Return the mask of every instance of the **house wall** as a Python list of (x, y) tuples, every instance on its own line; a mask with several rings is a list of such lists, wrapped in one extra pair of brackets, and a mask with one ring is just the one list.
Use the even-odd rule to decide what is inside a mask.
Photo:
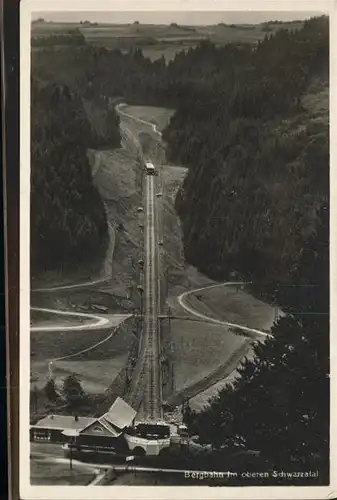
[(62, 435), (63, 430), (55, 429), (51, 429), (42, 427), (38, 427), (32, 426), (30, 429), (30, 442), (41, 442), (60, 443), (64, 443), (66, 440), (65, 436)]
[(108, 451), (117, 453), (121, 453), (127, 450), (127, 445), (125, 440), (123, 436), (115, 437), (97, 436), (82, 434), (77, 437), (74, 444), (74, 448), (79, 449), (84, 448), (91, 449), (97, 451), (101, 449), (104, 451)]

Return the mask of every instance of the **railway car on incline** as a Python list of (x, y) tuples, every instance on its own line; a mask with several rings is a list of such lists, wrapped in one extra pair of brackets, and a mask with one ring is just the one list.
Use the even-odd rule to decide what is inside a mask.
[(145, 162), (145, 169), (147, 174), (150, 175), (155, 175), (155, 169), (154, 165), (150, 162)]

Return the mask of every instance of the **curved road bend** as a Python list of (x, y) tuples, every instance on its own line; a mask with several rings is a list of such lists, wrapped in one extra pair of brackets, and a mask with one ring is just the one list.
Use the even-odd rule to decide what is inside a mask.
[(208, 322), (224, 326), (231, 327), (247, 332), (255, 334), (257, 339), (262, 337), (263, 338), (268, 338), (273, 337), (272, 335), (257, 329), (252, 328), (237, 324), (232, 323), (217, 319), (199, 312), (189, 304), (186, 299), (190, 296), (198, 292), (222, 286), (242, 285), (247, 284), (242, 282), (227, 282), (223, 283), (210, 285), (196, 289), (191, 290), (183, 293), (177, 297), (178, 302), (183, 309), (194, 316), (195, 316)]
[(31, 310), (65, 317), (76, 318), (83, 318), (93, 320), (89, 323), (74, 325), (51, 325), (31, 326), (30, 330), (34, 332), (43, 331), (64, 331), (87, 330), (101, 328), (107, 328), (116, 326), (119, 323), (132, 316), (129, 314), (114, 314), (107, 318), (102, 315), (98, 315), (86, 313), (73, 312), (57, 310), (46, 308), (32, 307)]

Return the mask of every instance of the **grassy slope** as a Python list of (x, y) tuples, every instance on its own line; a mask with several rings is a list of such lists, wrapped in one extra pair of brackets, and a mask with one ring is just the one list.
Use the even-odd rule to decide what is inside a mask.
[[(128, 292), (133, 294), (129, 297), (135, 297), (137, 293), (138, 276), (137, 265), (142, 239), (142, 232), (138, 225), (142, 216), (137, 212), (137, 208), (141, 203), (141, 196), (137, 184), (137, 177), (138, 163), (133, 153), (128, 150), (119, 149), (114, 151), (109, 151), (99, 154), (95, 178), (95, 182), (105, 203), (109, 221), (116, 229), (116, 244), (112, 266), (112, 273), (111, 280), (103, 285), (100, 289), (126, 298)], [(122, 229), (117, 228), (122, 224)]]
[(242, 290), (238, 290), (235, 286), (226, 286), (222, 287), (218, 287), (198, 292), (194, 295), (187, 298), (190, 305), (206, 315), (216, 317), (225, 321), (253, 328), (269, 330), (273, 323), (275, 318), (275, 309), (267, 304), (255, 298), (248, 293)]
[(241, 346), (244, 341), (241, 337), (236, 336), (230, 333), (229, 329), (219, 326), (191, 321), (173, 320), (171, 324), (172, 346), (172, 357), (174, 364), (174, 382), (175, 390), (178, 391), (204, 377), (214, 368), (222, 363), (231, 355), (233, 351)]
[(302, 105), (307, 112), (309, 120), (316, 122), (321, 123), (327, 126), (329, 125), (329, 99), (330, 95), (329, 90), (329, 83), (326, 78), (318, 79), (313, 80), (306, 94), (302, 100)]
[(123, 112), (130, 114), (135, 117), (152, 123), (157, 125), (157, 130), (163, 131), (169, 122), (170, 119), (174, 113), (174, 111), (166, 108), (146, 106), (128, 106), (123, 107)]
[(45, 385), (48, 375), (48, 362), (57, 358), (72, 355), (71, 358), (53, 362), (53, 374), (57, 383), (61, 383), (62, 379), (69, 374), (74, 373), (78, 374), (85, 390), (89, 392), (100, 392), (105, 390), (126, 364), (128, 357), (128, 353), (133, 341), (131, 325), (130, 321), (125, 326), (105, 342), (91, 350), (81, 354), (76, 354), (108, 338), (114, 328), (109, 329), (59, 332), (31, 332), (31, 368), (35, 386), (40, 389)]

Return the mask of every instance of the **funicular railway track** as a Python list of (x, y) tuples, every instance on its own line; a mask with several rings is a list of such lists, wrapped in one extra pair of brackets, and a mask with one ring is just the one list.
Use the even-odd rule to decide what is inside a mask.
[(145, 420), (154, 422), (162, 419), (162, 396), (159, 357), (160, 359), (159, 323), (158, 319), (160, 310), (159, 295), (160, 297), (159, 272), (159, 263), (157, 243), (158, 236), (157, 233), (157, 219), (155, 211), (155, 177), (151, 175), (145, 175), (145, 243), (144, 282), (144, 306), (143, 329), (140, 341), (140, 349), (138, 361), (134, 376), (134, 384), (129, 400), (130, 404), (136, 409), (142, 406), (142, 416)]

